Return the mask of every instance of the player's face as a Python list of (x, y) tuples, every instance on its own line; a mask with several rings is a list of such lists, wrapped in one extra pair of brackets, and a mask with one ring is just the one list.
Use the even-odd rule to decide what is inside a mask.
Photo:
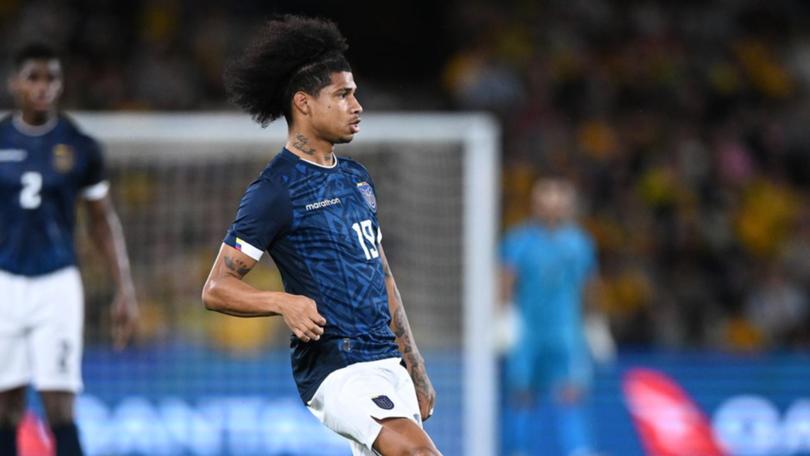
[(331, 84), (323, 88), (316, 97), (311, 97), (312, 125), (322, 139), (334, 144), (350, 142), (360, 129), (361, 114), (363, 109), (356, 97), (356, 85), (351, 72), (336, 72), (331, 75)]
[(62, 92), (62, 73), (61, 66), (58, 60), (54, 59), (46, 60), (32, 59), (25, 62), (16, 74), (9, 80), (9, 86), (18, 107), (22, 110), (37, 113), (45, 113), (51, 111), (55, 106)]
[(536, 216), (545, 222), (554, 224), (563, 222), (573, 217), (575, 209), (575, 192), (572, 185), (566, 181), (554, 179), (549, 179), (538, 182), (533, 189), (533, 197), (534, 211)]

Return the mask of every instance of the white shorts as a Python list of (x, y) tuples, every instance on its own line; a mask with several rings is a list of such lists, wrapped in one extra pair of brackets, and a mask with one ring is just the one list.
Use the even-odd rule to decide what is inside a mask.
[(77, 393), (82, 389), (80, 367), (83, 341), (82, 337), (84, 314), (83, 291), (79, 271), (74, 267), (68, 267), (45, 275), (33, 277), (19, 276), (0, 271), (0, 341), (0, 392), (31, 384), (39, 391), (67, 391)]
[(308, 404), (309, 410), (327, 427), (350, 441), (353, 455), (377, 455), (372, 446), (383, 426), (374, 419), (399, 418), (407, 418), (422, 426), (418, 403), (414, 386), (408, 372), (400, 363), (400, 358), (389, 358), (376, 361), (356, 363), (330, 373), (322, 383)]

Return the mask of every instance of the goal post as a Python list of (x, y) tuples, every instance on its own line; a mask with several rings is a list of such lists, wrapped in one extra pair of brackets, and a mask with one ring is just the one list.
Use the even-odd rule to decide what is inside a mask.
[[(336, 147), (336, 154), (352, 156), (368, 167), (377, 188), (381, 224), (387, 252), (402, 292), (416, 339), (429, 362), (428, 369), (440, 395), (452, 391), (437, 404), (453, 403), (454, 416), (425, 423), (439, 445), (459, 439), (452, 422), (458, 422), (461, 443), (445, 454), (488, 456), (497, 455), (497, 378), (492, 324), (496, 299), (497, 260), (496, 253), (500, 165), (499, 126), (491, 116), (478, 113), (384, 113), (364, 115), (360, 132), (352, 143)], [(133, 269), (140, 295), (153, 293), (154, 270), (177, 271), (165, 263), (188, 261), (172, 244), (192, 242), (182, 239), (191, 230), (202, 230), (191, 236), (214, 249), (237, 208), (238, 196), (286, 140), (286, 126), (280, 121), (263, 130), (246, 115), (231, 113), (111, 113), (81, 112), (72, 114), (81, 129), (103, 142), (113, 182), (113, 190), (133, 255)], [(168, 277), (162, 297), (148, 296), (148, 301), (172, 308), (162, 314), (179, 321), (187, 303), (199, 302), (199, 291), (193, 280)], [(118, 189), (118, 180), (127, 181), (147, 180), (149, 189)], [(127, 207), (129, 201), (148, 201), (138, 210)], [(163, 223), (176, 233), (157, 237)], [(99, 293), (88, 283), (88, 301)], [(134, 197), (145, 192), (162, 194), (149, 197)], [(458, 363), (458, 370), (441, 363)], [(138, 219), (148, 213), (149, 221)]]

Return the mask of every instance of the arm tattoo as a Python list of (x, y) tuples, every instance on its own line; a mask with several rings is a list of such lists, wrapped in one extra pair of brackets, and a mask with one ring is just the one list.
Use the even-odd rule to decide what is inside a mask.
[[(392, 277), (392, 273), (389, 265), (387, 261), (383, 260), (382, 263), (383, 270), (385, 278), (387, 279)], [(397, 292), (398, 294), (398, 289)], [(401, 298), (400, 301), (401, 303)]]
[(432, 388), (425, 369), (424, 362), (416, 346), (405, 311), (400, 293), (393, 278), (390, 267), (384, 255), (382, 255), (382, 263), (386, 281), (391, 280), (389, 291), (389, 301), (394, 304), (395, 309), (392, 313), (391, 327), (401, 352), (405, 361), (406, 367), (414, 384), (418, 397), (428, 397)]
[(397, 289), (396, 296), (399, 304), (396, 311), (393, 320), (393, 331), (399, 343), (401, 352), (406, 363), (406, 367), (410, 375), (417, 393), (421, 397), (428, 395), (431, 388), (427, 374), (421, 354), (417, 350), (401, 300), (400, 294)]
[(228, 270), (237, 274), (240, 279), (251, 270), (244, 262), (238, 259), (233, 259), (228, 256), (224, 256), (224, 262)]
[(299, 133), (296, 136), (296, 140), (293, 144), (293, 148), (294, 147), (300, 150), (304, 153), (308, 155), (315, 155), (316, 150), (308, 145), (308, 140), (303, 134)]

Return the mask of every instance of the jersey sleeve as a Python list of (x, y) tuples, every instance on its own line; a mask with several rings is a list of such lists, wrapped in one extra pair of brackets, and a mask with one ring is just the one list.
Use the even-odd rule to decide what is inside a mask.
[(266, 178), (261, 178), (249, 186), (241, 200), (235, 220), (229, 229), (225, 238), (224, 243), (246, 254), (257, 261), (261, 259), (263, 253), (280, 233), (288, 227), (292, 220), (292, 209), (287, 188), (279, 183)]
[(85, 149), (87, 156), (87, 165), (85, 168), (79, 184), (82, 196), (86, 199), (91, 200), (98, 200), (104, 198), (107, 194), (109, 190), (109, 183), (106, 178), (106, 173), (104, 159), (102, 149), (99, 143), (91, 138), (87, 138)]
[[(362, 165), (358, 163), (365, 175), (366, 180), (370, 186), (372, 190), (373, 196), (375, 203), (375, 211), (377, 211), (379, 207), (379, 202), (377, 199), (377, 194), (376, 187), (372, 178), (370, 174), (366, 168)], [(376, 236), (377, 240), (377, 246), (380, 246), (383, 237), (380, 224), (378, 224)]]
[[(374, 209), (376, 213), (379, 207), (379, 201), (377, 200), (377, 196), (376, 187), (372, 177), (365, 166), (358, 162), (352, 159), (348, 159), (356, 168), (359, 172), (362, 179), (371, 187), (373, 197), (374, 205), (375, 203)], [(377, 246), (380, 246), (383, 237), (380, 225), (378, 224), (376, 236), (376, 240)]]
[(499, 250), (500, 260), (502, 265), (512, 269), (517, 269), (519, 264), (521, 253), (521, 237), (519, 233), (514, 231), (507, 234), (502, 241)]

